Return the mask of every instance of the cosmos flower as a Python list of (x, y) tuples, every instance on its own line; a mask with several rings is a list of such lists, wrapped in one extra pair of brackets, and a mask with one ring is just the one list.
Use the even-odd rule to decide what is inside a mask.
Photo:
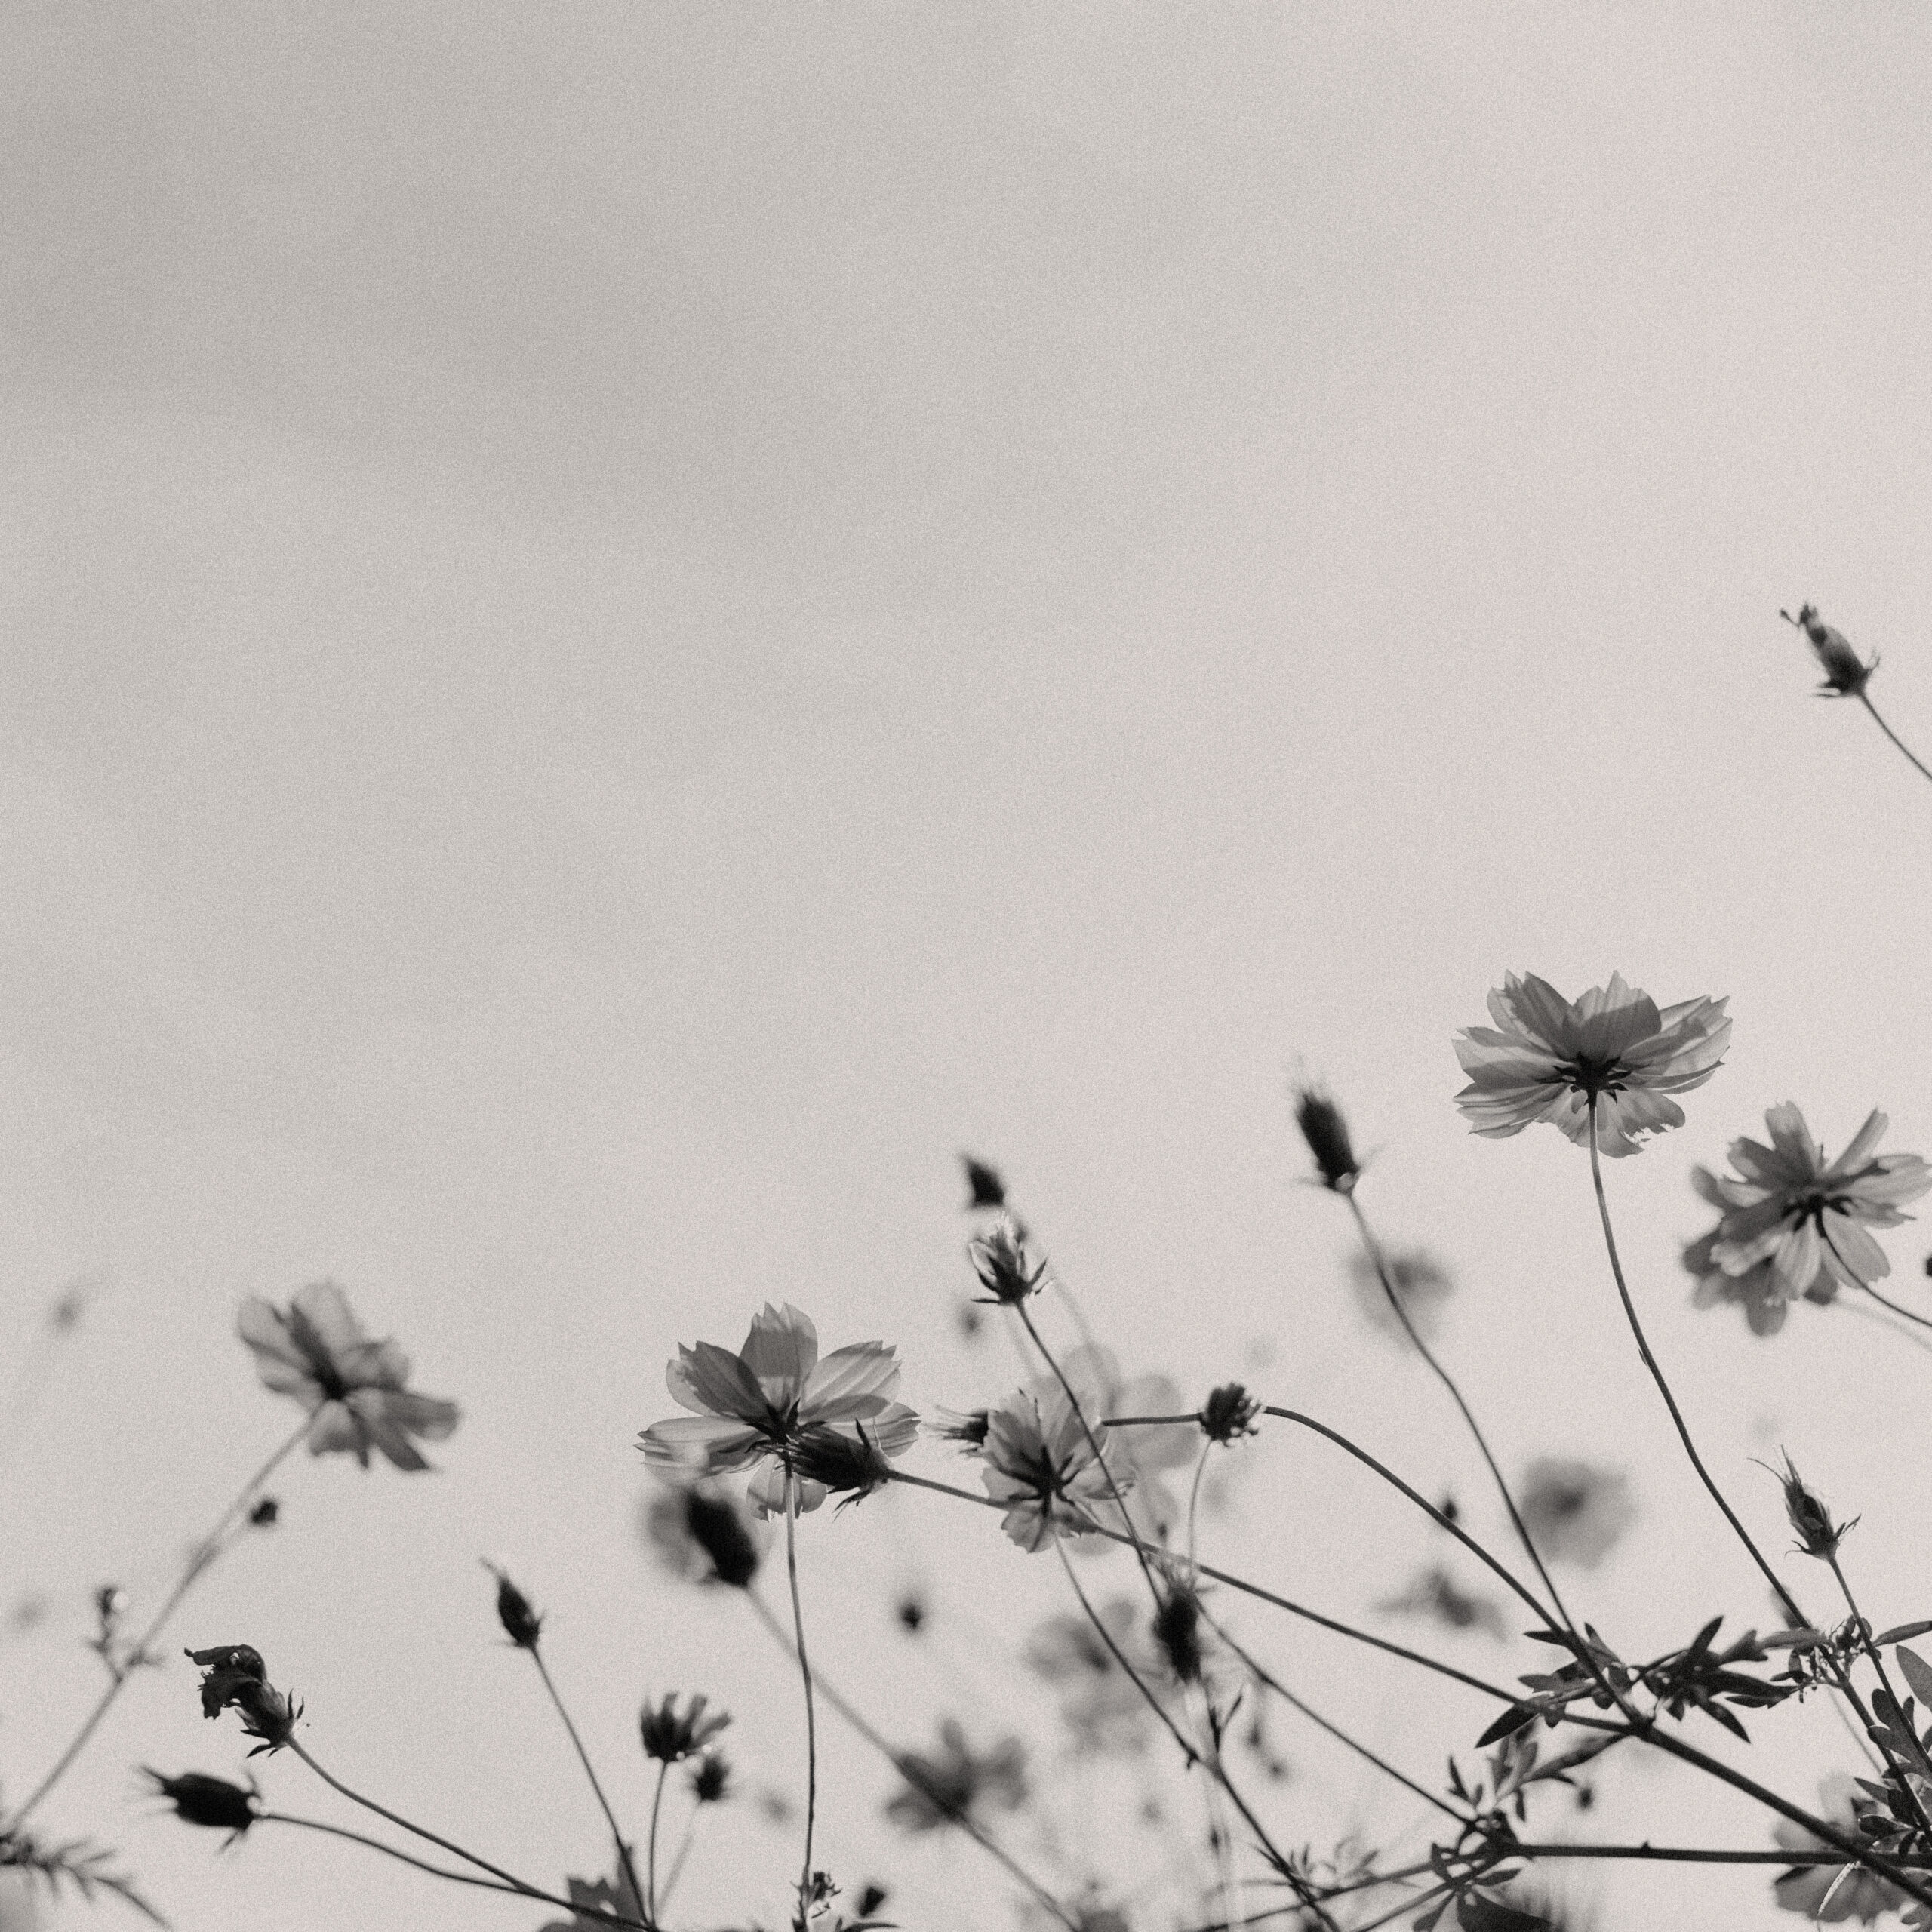
[[(1189, 1466), (1200, 1451), (1199, 1428), (1176, 1380), (1160, 1371), (1128, 1377), (1110, 1349), (1095, 1344), (1076, 1346), (1061, 1357), (1060, 1367), (1092, 1423), (1109, 1416), (1180, 1415), (1184, 1420), (1171, 1426), (1137, 1427), (1115, 1432), (1107, 1443), (1107, 1463), (1127, 1480), (1121, 1484), (1134, 1531), (1145, 1543), (1164, 1545), (1180, 1531), (1184, 1506), (1166, 1478), (1167, 1472)], [(1046, 1401), (1060, 1392), (1057, 1378), (1046, 1375), (1032, 1384), (1032, 1393)]]
[[(1887, 1881), (1867, 1869), (1833, 1864), (1795, 1867), (1774, 1881), (1774, 1896), (1779, 1907), (1827, 1924), (1854, 1920), (1866, 1924), (1909, 1903), (1905, 1897)], [(1884, 1810), (1876, 1801), (1861, 1798), (1857, 1783), (1844, 1773), (1833, 1773), (1821, 1781), (1817, 1816), (1856, 1837), (1860, 1813)], [(1781, 1820), (1772, 1827), (1780, 1845), (1795, 1854), (1824, 1848), (1821, 1840), (1801, 1826)]]
[[(1023, 1648), (1026, 1663), (1057, 1692), (1061, 1716), (1078, 1751), (1136, 1752), (1146, 1746), (1152, 1719), (1148, 1705), (1085, 1617), (1067, 1612), (1051, 1617), (1033, 1630)], [(1158, 1690), (1167, 1679), (1164, 1662), (1144, 1632), (1134, 1601), (1122, 1595), (1098, 1604), (1096, 1613), (1113, 1640), (1143, 1679)]]
[(901, 1372), (894, 1349), (877, 1341), (849, 1345), (820, 1360), (815, 1327), (804, 1313), (788, 1304), (780, 1309), (768, 1305), (754, 1318), (743, 1347), (736, 1354), (707, 1342), (684, 1348), (666, 1368), (666, 1383), (672, 1397), (693, 1414), (659, 1422), (641, 1432), (638, 1442), (648, 1461), (660, 1469), (691, 1475), (718, 1475), (760, 1465), (747, 1493), (761, 1515), (783, 1513), (788, 1481), (795, 1489), (798, 1509), (816, 1509), (827, 1494), (824, 1484), (792, 1475), (792, 1458), (804, 1431), (823, 1427), (857, 1438), (860, 1422), (872, 1447), (886, 1457), (899, 1456), (916, 1438), (918, 1423), (912, 1410), (893, 1401)]
[(1517, 1501), (1523, 1524), (1537, 1551), (1548, 1561), (1570, 1561), (1584, 1569), (1599, 1565), (1636, 1515), (1627, 1480), (1620, 1472), (1575, 1458), (1541, 1458), (1529, 1464), (1517, 1491)]
[(1635, 1153), (1641, 1138), (1683, 1124), (1685, 1115), (1669, 1095), (1703, 1085), (1721, 1064), (1730, 1032), (1724, 999), (1700, 997), (1662, 1009), (1614, 973), (1606, 987), (1591, 989), (1572, 1002), (1536, 976), (1511, 974), (1487, 998), (1494, 1028), (1468, 1028), (1454, 1047), (1469, 1082), (1456, 1097), (1476, 1134), (1507, 1137), (1541, 1120), (1556, 1126), (1579, 1146), (1588, 1140), (1590, 1100), (1596, 1100), (1597, 1149), (1611, 1157)]
[(983, 1483), (989, 1496), (1007, 1506), (1001, 1527), (1010, 1538), (1030, 1552), (1040, 1551), (1057, 1537), (1090, 1535), (1097, 1527), (1094, 1512), (1109, 1502), (1116, 1487), (1125, 1491), (1133, 1477), (1103, 1463), (1108, 1432), (1097, 1417), (1084, 1426), (1078, 1411), (1057, 1384), (1048, 1392), (1018, 1390), (989, 1413), (987, 1435), (981, 1454)]
[(930, 1831), (959, 1820), (984, 1801), (1010, 1811), (1023, 1804), (1028, 1798), (1025, 1747), (1017, 1737), (1008, 1737), (984, 1753), (973, 1750), (959, 1722), (947, 1717), (939, 1725), (940, 1748), (934, 1753), (900, 1752), (896, 1761), (906, 1786), (887, 1801), (885, 1815), (901, 1828), (914, 1833)]
[(307, 1441), (312, 1454), (352, 1451), (365, 1469), (374, 1446), (399, 1469), (414, 1473), (429, 1468), (411, 1438), (439, 1442), (453, 1432), (460, 1416), (456, 1404), (408, 1390), (409, 1360), (392, 1340), (371, 1341), (365, 1334), (339, 1287), (326, 1281), (300, 1288), (286, 1312), (257, 1297), (244, 1302), (237, 1317), (237, 1333), (255, 1355), (257, 1373), (266, 1387), (295, 1398), (311, 1412)]
[(678, 1693), (667, 1694), (656, 1706), (647, 1702), (641, 1711), (640, 1728), (645, 1755), (666, 1764), (676, 1763), (700, 1752), (732, 1722), (729, 1714), (721, 1711), (707, 1715), (708, 1696), (701, 1693), (690, 1697), (687, 1709), (679, 1711)]
[(1899, 1208), (1932, 1189), (1932, 1169), (1916, 1154), (1872, 1155), (1888, 1124), (1887, 1115), (1875, 1109), (1841, 1156), (1829, 1163), (1796, 1105), (1786, 1102), (1767, 1110), (1770, 1146), (1741, 1137), (1727, 1151), (1734, 1176), (1696, 1170), (1693, 1184), (1722, 1214), (1709, 1239), (1709, 1259), (1724, 1274), (1741, 1279), (1767, 1264), (1770, 1273), (1764, 1291), (1786, 1303), (1802, 1295), (1829, 1300), (1815, 1292), (1822, 1282), (1851, 1287), (1888, 1275), (1890, 1261), (1867, 1229), (1895, 1226), (1909, 1219)]
[[(1443, 1309), (1456, 1284), (1445, 1266), (1426, 1249), (1414, 1247), (1385, 1254), (1390, 1286), (1417, 1332), (1425, 1341), (1434, 1340), (1441, 1329)], [(1350, 1254), (1349, 1267), (1359, 1309), (1369, 1325), (1406, 1348), (1408, 1338), (1389, 1302), (1374, 1255), (1358, 1248)]]
[[(1691, 1303), (1700, 1309), (1727, 1305), (1742, 1306), (1752, 1332), (1763, 1337), (1774, 1334), (1783, 1327), (1792, 1301), (1769, 1261), (1760, 1262), (1737, 1276), (1728, 1274), (1716, 1263), (1712, 1254), (1719, 1232), (1714, 1228), (1684, 1247), (1681, 1257), (1683, 1267), (1696, 1278)], [(1804, 1298), (1815, 1303), (1829, 1303), (1837, 1295), (1838, 1284), (1821, 1266), (1814, 1282), (1804, 1291)]]
[(205, 1717), (212, 1720), (231, 1706), (241, 1713), (245, 1734), (263, 1740), (248, 1755), (275, 1752), (289, 1743), (304, 1708), (299, 1700), (275, 1688), (266, 1679), (264, 1661), (257, 1651), (248, 1645), (224, 1645), (184, 1652), (204, 1672), (199, 1694)]

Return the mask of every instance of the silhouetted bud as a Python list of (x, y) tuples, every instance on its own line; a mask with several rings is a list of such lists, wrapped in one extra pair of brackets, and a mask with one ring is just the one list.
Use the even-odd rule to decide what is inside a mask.
[(485, 1559), (485, 1567), (497, 1579), (497, 1611), (503, 1629), (513, 1645), (534, 1652), (537, 1649), (543, 1618), (535, 1611), (528, 1600), (503, 1570)]
[(199, 1827), (227, 1830), (238, 1838), (248, 1829), (257, 1817), (255, 1792), (218, 1777), (193, 1771), (170, 1777), (149, 1767), (143, 1767), (146, 1776), (152, 1780), (157, 1794), (168, 1801), (182, 1820)]
[(1240, 1383), (1229, 1383), (1213, 1389), (1200, 1412), (1201, 1426), (1211, 1440), (1226, 1444), (1241, 1436), (1257, 1432), (1254, 1423), (1261, 1406)]
[(961, 1156), (971, 1194), (968, 1206), (968, 1211), (1004, 1208), (1006, 1192), (1001, 1177), (996, 1170), (968, 1155)]
[(1805, 603), (1795, 619), (1788, 611), (1780, 614), (1804, 633), (1824, 673), (1825, 682), (1820, 688), (1821, 695), (1860, 696), (1878, 664), (1875, 655), (1869, 664), (1863, 661), (1841, 632), (1823, 622), (1815, 606)]
[(205, 1718), (216, 1718), (223, 1709), (232, 1706), (242, 1714), (245, 1733), (265, 1740), (250, 1755), (278, 1750), (290, 1741), (303, 1709), (301, 1703), (267, 1682), (263, 1658), (252, 1647), (232, 1644), (183, 1653), (205, 1671), (199, 1692)]
[(1823, 1498), (1801, 1479), (1787, 1452), (1785, 1472), (1780, 1478), (1789, 1520), (1804, 1552), (1825, 1562), (1833, 1560), (1843, 1537), (1860, 1520), (1855, 1518), (1841, 1524), (1835, 1523)]
[(791, 1466), (796, 1476), (819, 1484), (831, 1492), (844, 1496), (848, 1504), (859, 1501), (885, 1484), (891, 1478), (891, 1463), (858, 1424), (857, 1435), (848, 1435), (840, 1429), (823, 1426), (810, 1426), (800, 1435), (792, 1451)]
[(1199, 1632), (1201, 1612), (1198, 1600), (1192, 1589), (1183, 1584), (1174, 1584), (1163, 1592), (1152, 1621), (1153, 1633), (1175, 1676), (1184, 1683), (1199, 1681), (1204, 1657)]
[(723, 1712), (706, 1715), (707, 1696), (700, 1693), (691, 1697), (685, 1710), (678, 1711), (678, 1694), (669, 1694), (655, 1706), (647, 1702), (641, 1712), (640, 1726), (644, 1750), (648, 1757), (667, 1764), (678, 1761), (697, 1752), (731, 1723), (730, 1715)]
[(729, 1794), (730, 1771), (728, 1762), (721, 1753), (709, 1750), (700, 1755), (691, 1766), (688, 1776), (689, 1787), (695, 1801), (700, 1804), (722, 1801)]
[(248, 1519), (251, 1527), (262, 1528), (273, 1527), (278, 1521), (280, 1505), (278, 1499), (272, 1496), (265, 1496), (258, 1500), (251, 1511)]
[(733, 1588), (747, 1589), (756, 1576), (760, 1561), (760, 1552), (740, 1511), (728, 1494), (694, 1487), (684, 1494), (684, 1518), (686, 1531), (711, 1562), (716, 1580)]
[(1332, 1097), (1315, 1086), (1299, 1086), (1295, 1090), (1295, 1118), (1314, 1160), (1324, 1187), (1345, 1195), (1352, 1192), (1361, 1170), (1353, 1149), (1346, 1120)]

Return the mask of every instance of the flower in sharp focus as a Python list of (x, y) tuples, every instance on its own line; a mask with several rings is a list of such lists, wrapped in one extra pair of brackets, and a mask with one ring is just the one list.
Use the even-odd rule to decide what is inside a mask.
[(1018, 1390), (989, 1413), (988, 1433), (982, 1453), (983, 1483), (989, 1494), (1006, 1507), (1001, 1525), (1009, 1538), (1030, 1552), (1043, 1549), (1057, 1536), (1081, 1537), (1097, 1527), (1093, 1512), (1131, 1482), (1131, 1475), (1103, 1463), (1108, 1432), (1097, 1419), (1084, 1426), (1079, 1412), (1057, 1385), (1050, 1392)]
[(263, 1740), (248, 1755), (278, 1750), (292, 1740), (294, 1724), (303, 1713), (301, 1702), (275, 1689), (266, 1679), (264, 1661), (258, 1651), (248, 1645), (229, 1645), (184, 1652), (205, 1672), (198, 1690), (205, 1718), (212, 1719), (231, 1706), (241, 1713), (245, 1734)]
[(1780, 1481), (1789, 1521), (1803, 1553), (1827, 1563), (1834, 1559), (1842, 1537), (1860, 1520), (1856, 1517), (1841, 1523), (1835, 1521), (1822, 1497), (1802, 1479), (1788, 1452), (1785, 1452), (1784, 1472), (1770, 1471)]
[(213, 1775), (191, 1771), (171, 1777), (144, 1766), (143, 1774), (152, 1783), (154, 1793), (167, 1801), (183, 1821), (198, 1826), (228, 1831), (231, 1835), (222, 1850), (245, 1833), (256, 1820), (258, 1792), (251, 1785), (248, 1789)]
[(1618, 1157), (1636, 1152), (1642, 1138), (1684, 1124), (1684, 1115), (1670, 1096), (1703, 1084), (1721, 1063), (1730, 1033), (1725, 999), (1700, 997), (1662, 1009), (1614, 973), (1606, 987), (1592, 988), (1573, 1002), (1536, 976), (1511, 974), (1487, 998), (1494, 1028), (1470, 1028), (1454, 1044), (1469, 1084), (1456, 1097), (1477, 1135), (1509, 1137), (1540, 1121), (1549, 1121), (1579, 1146), (1588, 1142), (1590, 1103), (1595, 1100), (1597, 1148), (1604, 1155)]
[[(1854, 1920), (1868, 1924), (1908, 1903), (1904, 1896), (1885, 1880), (1866, 1869), (1835, 1863), (1807, 1866), (1799, 1864), (1773, 1881), (1774, 1897), (1779, 1907), (1828, 1924)], [(1860, 1814), (1882, 1810), (1875, 1801), (1863, 1798), (1854, 1779), (1842, 1773), (1833, 1773), (1821, 1781), (1817, 1815), (1857, 1838)], [(1780, 1846), (1795, 1855), (1826, 1849), (1823, 1841), (1802, 1826), (1780, 1820), (1772, 1829)]]
[(783, 1513), (789, 1484), (801, 1511), (817, 1508), (827, 1494), (823, 1484), (793, 1475), (795, 1454), (804, 1432), (819, 1426), (856, 1437), (856, 1425), (864, 1423), (872, 1447), (887, 1457), (899, 1456), (916, 1438), (918, 1420), (912, 1409), (893, 1401), (901, 1372), (894, 1349), (876, 1341), (848, 1345), (820, 1359), (815, 1327), (804, 1313), (788, 1304), (781, 1309), (768, 1306), (754, 1318), (743, 1349), (736, 1353), (703, 1341), (680, 1351), (666, 1372), (669, 1392), (692, 1414), (659, 1422), (641, 1432), (638, 1442), (648, 1462), (663, 1470), (691, 1475), (718, 1475), (760, 1465), (747, 1493), (761, 1516)]
[(298, 1290), (286, 1312), (257, 1297), (244, 1302), (238, 1315), (237, 1333), (254, 1354), (258, 1375), (269, 1389), (294, 1397), (311, 1412), (308, 1441), (312, 1454), (352, 1451), (366, 1469), (373, 1446), (401, 1470), (418, 1472), (429, 1467), (411, 1438), (440, 1442), (454, 1432), (460, 1413), (455, 1404), (408, 1389), (409, 1361), (392, 1340), (373, 1341), (365, 1335), (337, 1286), (325, 1281)]
[(1043, 1257), (1035, 1265), (1029, 1265), (1025, 1238), (1017, 1222), (1002, 1211), (989, 1230), (968, 1244), (968, 1255), (985, 1294), (975, 1299), (983, 1303), (1018, 1306), (1040, 1290), (1048, 1277), (1048, 1263)]
[(730, 1714), (721, 1711), (707, 1715), (708, 1696), (701, 1693), (691, 1697), (685, 1709), (678, 1710), (678, 1695), (669, 1694), (656, 1706), (647, 1702), (641, 1711), (640, 1727), (645, 1753), (650, 1758), (668, 1764), (678, 1762), (699, 1752), (731, 1723)]
[(643, 1525), (645, 1536), (669, 1568), (685, 1580), (745, 1589), (755, 1580), (762, 1558), (759, 1533), (732, 1494), (721, 1484), (702, 1480), (695, 1483), (665, 1483), (645, 1507)]
[(1873, 1111), (1843, 1153), (1829, 1162), (1797, 1106), (1786, 1102), (1766, 1111), (1770, 1146), (1745, 1137), (1732, 1143), (1727, 1158), (1736, 1174), (1718, 1176), (1700, 1168), (1693, 1175), (1697, 1189), (1721, 1214), (1709, 1238), (1709, 1260), (1725, 1275), (1742, 1279), (1767, 1263), (1770, 1272), (1762, 1292), (1786, 1303), (1801, 1295), (1828, 1300), (1835, 1285), (1861, 1286), (1890, 1274), (1890, 1261), (1868, 1229), (1899, 1226), (1910, 1218), (1899, 1210), (1932, 1188), (1932, 1168), (1917, 1154), (1873, 1155), (1889, 1123), (1885, 1114)]
[(964, 1818), (983, 1801), (1008, 1810), (1018, 1809), (1028, 1798), (1025, 1747), (1017, 1738), (1008, 1737), (985, 1752), (973, 1751), (958, 1721), (948, 1717), (939, 1723), (939, 1749), (933, 1753), (900, 1752), (895, 1760), (906, 1786), (887, 1801), (886, 1816), (905, 1831), (928, 1832)]
[(1804, 632), (1817, 659), (1826, 678), (1817, 694), (1826, 697), (1860, 697), (1879, 664), (1876, 654), (1869, 663), (1863, 661), (1843, 634), (1823, 621), (1816, 607), (1807, 602), (1795, 618), (1786, 611), (1779, 614)]
[(1352, 1191), (1361, 1171), (1361, 1164), (1355, 1152), (1346, 1121), (1337, 1103), (1324, 1089), (1312, 1084), (1301, 1084), (1294, 1088), (1295, 1120), (1314, 1160), (1320, 1186), (1344, 1195)]
[(1517, 1502), (1522, 1522), (1537, 1551), (1546, 1561), (1570, 1561), (1583, 1568), (1594, 1568), (1600, 1564), (1637, 1515), (1626, 1478), (1620, 1472), (1576, 1458), (1541, 1458), (1530, 1463), (1517, 1490)]

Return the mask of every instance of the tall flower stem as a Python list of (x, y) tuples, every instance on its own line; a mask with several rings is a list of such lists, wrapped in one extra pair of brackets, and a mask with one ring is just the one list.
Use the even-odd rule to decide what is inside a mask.
[(195, 1545), (171, 1592), (128, 1653), (128, 1664), (115, 1670), (110, 1682), (57, 1761), (23, 1802), (0, 1826), (10, 1832), (22, 1825), (78, 1758), (136, 1668), (147, 1659), (148, 1651), (190, 1589), (220, 1553), (221, 1539), (242, 1515), (253, 1497), (306, 1435), (309, 1425), (306, 1417), (244, 1484), (212, 1529)]
[[(821, 1674), (817, 1681), (818, 1691), (852, 1729), (933, 1804), (937, 1812), (949, 1824), (958, 1829), (989, 1855), (1067, 1932), (1081, 1932), (1078, 1922), (1044, 1886), (1025, 1870), (966, 1812), (921, 1771), (915, 1761), (902, 1754)], [(796, 1657), (792, 1642), (768, 1607), (755, 1592), (747, 1589), (743, 1594), (764, 1628), (783, 1651)]]
[(787, 1469), (786, 1491), (786, 1558), (789, 1584), (793, 1617), (796, 1657), (803, 1686), (807, 1730), (808, 1782), (802, 1866), (799, 1887), (798, 1924), (801, 1932), (809, 1924), (813, 1873), (813, 1857), (817, 1802), (817, 1761), (814, 1687), (804, 1635), (796, 1557), (797, 1477)]
[(1084, 1613), (1115, 1664), (1177, 1743), (1189, 1770), (1201, 1759), (1201, 1754), (1180, 1730), (1166, 1708), (1123, 1652), (1115, 1638), (1098, 1615), (1075, 1574), (1062, 1540), (1055, 1537), (1053, 1544), (1069, 1584)]
[(1866, 691), (1861, 689), (1857, 694), (1859, 699), (1883, 734), (1921, 775), (1932, 781), (1932, 772), (1904, 743), (1876, 709)]
[[(634, 1894), (641, 1897), (631, 1848), (626, 1843), (605, 1794), (577, 1731), (545, 1664), (540, 1650), (533, 1643), (527, 1647), (555, 1709), (566, 1730), (611, 1833), (617, 1857)], [(647, 1900), (647, 1918), (654, 1918), (654, 1907)]]
[(589, 1905), (578, 1905), (560, 1896), (432, 1864), (374, 1838), (331, 1823), (272, 1810), (257, 1812), (255, 1822), (283, 1823), (340, 1838), (377, 1851), (431, 1875), (461, 1885), (536, 1899), (564, 1907), (585, 1921), (644, 1932), (653, 1932), (648, 1924)]
[[(1887, 1673), (1881, 1652), (1872, 1638), (1871, 1626), (1860, 1612), (1835, 1550), (1826, 1559), (1845, 1600), (1860, 1646), (1875, 1669), (1881, 1685), (1895, 1709), (1903, 1709)], [(1932, 1833), (1932, 1823), (1917, 1786), (1904, 1764), (1893, 1761), (1888, 1746), (1886, 1752), (1895, 1780), (1911, 1805), (1921, 1829)]]
[(647, 1916), (654, 1921), (657, 1911), (657, 1856), (662, 1799), (670, 1766), (669, 1760), (660, 1762), (651, 1811), (647, 1856), (647, 1888), (644, 1894)]

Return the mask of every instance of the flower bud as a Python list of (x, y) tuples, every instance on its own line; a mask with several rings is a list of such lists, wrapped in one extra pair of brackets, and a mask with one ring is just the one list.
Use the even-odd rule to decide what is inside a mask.
[(1239, 1437), (1257, 1432), (1254, 1423), (1261, 1406), (1240, 1383), (1229, 1383), (1213, 1389), (1198, 1414), (1201, 1428), (1210, 1440), (1227, 1445)]
[(944, 1419), (938, 1423), (927, 1425), (931, 1432), (942, 1438), (958, 1443), (964, 1454), (977, 1454), (985, 1446), (990, 1425), (990, 1411), (984, 1407), (963, 1414), (946, 1411), (940, 1411)]
[(697, 1757), (688, 1774), (689, 1787), (695, 1801), (700, 1804), (722, 1801), (730, 1793), (730, 1770), (728, 1761), (721, 1752), (707, 1750)]
[(1017, 1307), (1038, 1291), (1047, 1273), (1045, 1260), (1029, 1270), (1023, 1239), (1011, 1221), (1004, 1220), (986, 1235), (970, 1244), (968, 1251), (980, 1282), (989, 1292), (979, 1300)]
[(543, 1619), (504, 1571), (485, 1560), (485, 1566), (497, 1580), (497, 1611), (503, 1629), (513, 1645), (535, 1652), (537, 1648)]
[(1183, 1683), (1199, 1681), (1204, 1655), (1199, 1632), (1201, 1611), (1198, 1599), (1191, 1587), (1177, 1583), (1163, 1592), (1152, 1620), (1152, 1632), (1176, 1678)]
[(761, 1560), (759, 1549), (737, 1506), (728, 1496), (695, 1486), (685, 1491), (683, 1503), (685, 1526), (691, 1537), (711, 1561), (715, 1580), (735, 1589), (747, 1589), (756, 1576)]
[(226, 1830), (238, 1837), (256, 1820), (256, 1792), (217, 1777), (191, 1771), (170, 1777), (149, 1767), (143, 1767), (146, 1776), (152, 1781), (156, 1794), (168, 1801), (182, 1820), (198, 1826)]
[(1843, 633), (1823, 622), (1815, 606), (1805, 603), (1795, 619), (1786, 611), (1780, 614), (1804, 632), (1824, 672), (1825, 681), (1820, 693), (1839, 696), (1860, 696), (1878, 663), (1875, 657), (1869, 664), (1862, 661)]
[(825, 1425), (808, 1427), (800, 1435), (792, 1452), (792, 1468), (799, 1478), (823, 1484), (829, 1491), (845, 1495), (848, 1503), (856, 1503), (884, 1485), (891, 1478), (891, 1463), (865, 1434), (863, 1424), (857, 1424), (856, 1437)]
[(1318, 1088), (1304, 1085), (1295, 1088), (1295, 1118), (1319, 1173), (1321, 1186), (1343, 1195), (1351, 1192), (1361, 1173), (1361, 1164), (1354, 1152), (1346, 1119), (1333, 1098)]
[(1823, 1499), (1801, 1478), (1787, 1452), (1785, 1472), (1780, 1478), (1787, 1516), (1804, 1552), (1823, 1561), (1833, 1561), (1842, 1538), (1859, 1519), (1855, 1518), (1843, 1524), (1835, 1524)]

